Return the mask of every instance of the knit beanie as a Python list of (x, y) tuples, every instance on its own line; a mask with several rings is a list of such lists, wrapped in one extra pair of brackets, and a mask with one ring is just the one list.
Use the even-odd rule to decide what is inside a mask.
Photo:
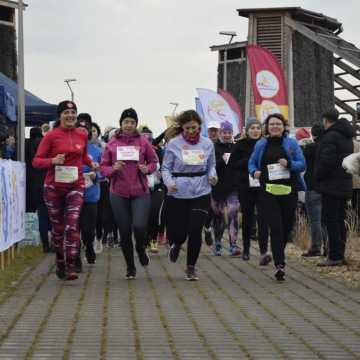
[(57, 112), (58, 116), (60, 116), (62, 112), (70, 109), (75, 110), (76, 113), (77, 111), (77, 107), (75, 103), (71, 101), (66, 100), (59, 103), (57, 107)]
[(233, 128), (232, 124), (228, 121), (225, 121), (220, 124), (220, 131), (229, 131), (233, 132)]
[(77, 118), (78, 122), (78, 123), (83, 122), (87, 123), (85, 124), (90, 124), (92, 123), (92, 119), (90, 114), (86, 113), (80, 113)]
[(135, 120), (137, 125), (138, 123), (138, 117), (136, 111), (132, 108), (127, 108), (129, 109), (125, 109), (122, 113), (119, 121), (121, 127), (122, 121), (126, 118), (131, 118)]
[(247, 135), (248, 131), (252, 125), (256, 124), (260, 126), (261, 126), (261, 124), (259, 120), (258, 121), (256, 117), (249, 117), (248, 119), (247, 117), (245, 128), (245, 132)]

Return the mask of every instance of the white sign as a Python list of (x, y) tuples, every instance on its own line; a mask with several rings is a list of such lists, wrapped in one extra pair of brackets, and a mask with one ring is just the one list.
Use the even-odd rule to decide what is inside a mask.
[(126, 160), (131, 161), (139, 161), (139, 150), (137, 147), (133, 146), (118, 146), (117, 149), (117, 160), (126, 161)]
[(205, 161), (205, 155), (204, 151), (200, 149), (198, 150), (188, 150), (184, 149), (182, 150), (182, 154), (183, 162), (187, 165), (203, 165)]
[(259, 179), (253, 178), (250, 174), (249, 176), (249, 186), (252, 187), (260, 187), (260, 183)]
[(270, 181), (285, 179), (290, 179), (290, 171), (286, 168), (284, 167), (280, 164), (270, 164), (267, 166), (269, 178)]
[(276, 96), (280, 88), (279, 80), (277, 78), (271, 71), (265, 70), (261, 70), (263, 71), (259, 71), (256, 75), (256, 83), (257, 89), (262, 97), (265, 98), (270, 99)]
[(78, 180), (78, 168), (75, 166), (61, 166), (57, 165), (56, 167), (55, 165), (55, 182), (62, 183), (72, 183)]

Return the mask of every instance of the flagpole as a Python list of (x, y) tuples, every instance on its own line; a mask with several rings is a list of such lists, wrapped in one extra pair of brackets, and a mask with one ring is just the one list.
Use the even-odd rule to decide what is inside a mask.
[(17, 159), (23, 162), (25, 161), (25, 101), (24, 78), (24, 41), (23, 18), (23, 11), (24, 9), (22, 0), (19, 0), (18, 3), (18, 95), (18, 108), (17, 121), (18, 127), (17, 142), (17, 146), (18, 152)]

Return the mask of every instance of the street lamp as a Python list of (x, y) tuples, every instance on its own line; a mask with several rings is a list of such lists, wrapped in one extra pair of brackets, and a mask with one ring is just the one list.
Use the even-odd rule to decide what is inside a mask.
[(176, 110), (179, 105), (179, 103), (175, 102), (170, 102), (169, 104), (174, 106), (174, 107), (173, 111), (172, 116), (176, 116), (175, 115)]
[(75, 79), (65, 79), (64, 82), (66, 83), (69, 88), (71, 95), (71, 99), (74, 103), (74, 93), (70, 85), (70, 82), (74, 82), (78, 80)]
[[(223, 90), (227, 91), (227, 47), (225, 47), (224, 54), (224, 63), (223, 80)], [(222, 31), (218, 33), (221, 35), (227, 36), (231, 37), (230, 38), (228, 45), (230, 45), (234, 37), (237, 36), (237, 33), (233, 31)]]

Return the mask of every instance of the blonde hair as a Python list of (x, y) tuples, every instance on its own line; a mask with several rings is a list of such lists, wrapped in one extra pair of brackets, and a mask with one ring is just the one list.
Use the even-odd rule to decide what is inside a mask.
[(167, 142), (178, 135), (182, 132), (182, 126), (187, 123), (191, 121), (195, 121), (199, 124), (200, 128), (202, 124), (202, 121), (200, 117), (196, 111), (194, 110), (186, 110), (179, 114), (176, 118), (173, 125), (168, 128), (165, 133), (165, 139)]

